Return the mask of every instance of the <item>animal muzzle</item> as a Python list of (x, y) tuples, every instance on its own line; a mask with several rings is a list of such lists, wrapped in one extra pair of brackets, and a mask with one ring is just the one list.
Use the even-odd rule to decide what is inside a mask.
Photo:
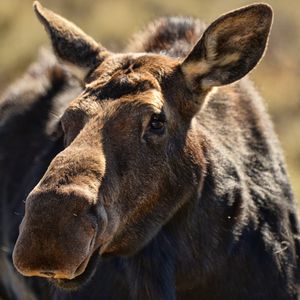
[(32, 276), (49, 277), (57, 279), (72, 279), (83, 273), (90, 259), (96, 248), (96, 238), (98, 231), (98, 226), (97, 217), (91, 211), (91, 206), (86, 199), (74, 195), (70, 196), (59, 195), (52, 193), (41, 193), (37, 192), (30, 195), (26, 202), (25, 216), (20, 226), (20, 233), (13, 252), (13, 261), (15, 266), (20, 273), (26, 276)]

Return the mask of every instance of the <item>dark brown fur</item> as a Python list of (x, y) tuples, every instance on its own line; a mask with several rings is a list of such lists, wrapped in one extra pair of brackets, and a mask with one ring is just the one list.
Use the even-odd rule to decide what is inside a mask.
[[(23, 275), (46, 277), (65, 289), (79, 287), (96, 273), (83, 289), (74, 293), (74, 297), (112, 299), (294, 299), (298, 299), (299, 233), (294, 200), (286, 173), (280, 148), (261, 100), (247, 78), (235, 83), (255, 66), (263, 54), (272, 20), (272, 10), (266, 5), (249, 6), (222, 16), (205, 30), (200, 41), (196, 43), (203, 31), (203, 26), (197, 21), (182, 19), (163, 19), (150, 26), (145, 33), (135, 38), (128, 54), (112, 54), (94, 42), (79, 29), (36, 3), (35, 10), (50, 36), (55, 52), (66, 64), (78, 69), (85, 84), (83, 92), (69, 104), (61, 120), (66, 148), (52, 160), (45, 174), (26, 199), (26, 208), (13, 256), (15, 266)], [(79, 42), (82, 53), (77, 52)]]
[(80, 92), (81, 88), (78, 81), (69, 74), (57, 61), (49, 51), (42, 50), (37, 61), (31, 65), (24, 76), (12, 84), (1, 97), (0, 104), (0, 186), (0, 204), (1, 210), (0, 225), (0, 299), (38, 299), (37, 294), (43, 295), (42, 290), (47, 290), (47, 299), (52, 298), (52, 293), (45, 283), (36, 279), (27, 279), (17, 273), (12, 264), (12, 252), (17, 236), (18, 229), (24, 213), (24, 200), (26, 196), (35, 185), (46, 170), (49, 163), (53, 158), (63, 147), (62, 135), (57, 133), (57, 128), (59, 124), (59, 118), (71, 99)]

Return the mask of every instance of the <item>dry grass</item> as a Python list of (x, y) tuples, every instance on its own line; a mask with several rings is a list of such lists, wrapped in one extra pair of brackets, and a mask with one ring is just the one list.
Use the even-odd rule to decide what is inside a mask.
[[(300, 76), (300, 13), (298, 0), (281, 1), (277, 0), (266, 1), (274, 8), (275, 20), (268, 51), (263, 61), (257, 69), (252, 73), (252, 77), (267, 103), (281, 141), (285, 154), (294, 189), (300, 200)], [(199, 17), (208, 23), (221, 14), (229, 10), (251, 3), (251, 1), (221, 0), (165, 0), (103, 0), (99, 1), (85, 0), (44, 0), (42, 3), (72, 20), (83, 28), (88, 33), (103, 43), (107, 47), (114, 50), (123, 46), (133, 33), (142, 27), (150, 20), (163, 15), (188, 15)], [(39, 46), (48, 43), (46, 35), (32, 12), (32, 0), (1, 0), (0, 5), (0, 35), (1, 39), (0, 56), (0, 92), (13, 79), (18, 76), (35, 57)]]

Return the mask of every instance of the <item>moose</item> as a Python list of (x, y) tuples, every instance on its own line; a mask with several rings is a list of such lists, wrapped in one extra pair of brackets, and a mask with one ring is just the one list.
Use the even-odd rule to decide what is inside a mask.
[[(122, 53), (112, 53), (72, 23), (35, 2), (34, 10), (49, 35), (54, 52), (59, 61), (40, 69), (42, 74), (31, 74), (31, 81), (50, 76), (43, 84), (32, 85), (34, 106), (26, 110), (29, 119), (40, 120), (43, 128), (30, 127), (38, 133), (37, 145), (40, 155), (37, 160), (34, 150), (26, 158), (35, 164), (35, 170), (24, 183), (21, 193), (27, 200), (18, 197), (17, 208), (22, 210), (22, 199), (25, 203), (25, 213), (13, 251), (12, 260), (17, 271), (28, 278), (14, 274), (32, 293), (32, 299), (68, 299), (71, 293), (73, 299), (143, 299), (172, 300), (176, 299), (245, 300), (295, 300), (299, 298), (300, 262), (299, 227), (295, 200), (289, 181), (280, 147), (262, 100), (246, 76), (258, 63), (265, 52), (273, 17), (272, 9), (267, 4), (253, 4), (228, 13), (220, 17), (207, 27), (198, 20), (180, 17), (161, 18), (136, 35)], [(19, 126), (10, 122), (10, 113), (3, 121), (1, 135), (10, 126)], [(14, 163), (14, 173), (23, 160), (21, 156)], [(55, 294), (47, 281), (60, 288)], [(61, 116), (49, 114), (55, 106)], [(5, 290), (5, 281), (3, 272), (0, 287)], [(13, 148), (1, 146), (1, 151)], [(31, 147), (30, 139), (24, 149)], [(1, 171), (1, 181), (6, 176)], [(7, 136), (6, 143), (13, 143)]]

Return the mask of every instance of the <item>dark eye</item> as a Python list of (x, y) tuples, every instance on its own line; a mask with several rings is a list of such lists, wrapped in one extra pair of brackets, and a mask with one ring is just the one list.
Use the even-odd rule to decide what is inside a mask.
[(150, 127), (150, 131), (157, 134), (161, 134), (163, 133), (165, 129), (166, 119), (164, 113), (159, 113), (161, 114), (156, 114), (152, 115), (149, 126)]

